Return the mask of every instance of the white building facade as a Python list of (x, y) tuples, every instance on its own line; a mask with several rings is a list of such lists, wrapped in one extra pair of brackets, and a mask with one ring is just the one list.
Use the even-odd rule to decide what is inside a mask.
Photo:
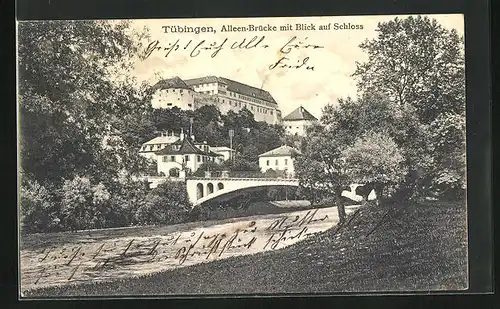
[(172, 131), (173, 132), (160, 132), (158, 136), (143, 144), (142, 145), (139, 151), (139, 155), (151, 159), (156, 160), (156, 152), (175, 142), (179, 140), (182, 134), (176, 134)]
[(269, 151), (260, 155), (259, 156), (259, 166), (262, 172), (264, 173), (271, 169), (278, 172), (281, 172), (288, 177), (295, 177), (295, 170), (294, 166), (295, 156), (299, 153), (298, 150), (288, 146), (282, 146), (275, 149)]
[(314, 125), (318, 123), (318, 119), (315, 117), (303, 107), (299, 105), (299, 107), (285, 117), (283, 119), (283, 125), (286, 133), (290, 135), (295, 135), (306, 136), (307, 128)]
[(211, 151), (220, 155), (222, 155), (218, 157), (217, 163), (222, 163), (232, 158), (234, 158), (235, 150), (232, 149), (228, 147), (210, 147), (210, 149)]
[(282, 124), (282, 116), (277, 103), (269, 92), (265, 90), (222, 77), (210, 76), (205, 77), (183, 80), (177, 77), (160, 81), (153, 87), (152, 104), (153, 108), (167, 108), (178, 107), (184, 110), (193, 110), (210, 103), (216, 105), (224, 115), (230, 110), (238, 112), (245, 108), (252, 112), (256, 121), (261, 121), (271, 124)]
[(153, 88), (151, 103), (153, 108), (170, 108), (177, 107), (183, 110), (193, 110), (197, 108), (195, 105), (195, 94), (194, 90), (181, 79), (178, 77), (174, 77), (174, 78), (163, 80), (157, 83)]
[(207, 144), (203, 143), (195, 143), (192, 138), (187, 137), (183, 137), (183, 139), (165, 147), (156, 153), (157, 163), (157, 170), (158, 174), (162, 174), (168, 177), (179, 177), (179, 171), (186, 171), (196, 172), (203, 163), (209, 162), (216, 162), (222, 155), (212, 152)]

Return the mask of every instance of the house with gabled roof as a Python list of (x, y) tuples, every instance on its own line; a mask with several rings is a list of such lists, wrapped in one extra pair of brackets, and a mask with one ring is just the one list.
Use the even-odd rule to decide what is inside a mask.
[(205, 143), (195, 143), (193, 138), (188, 136), (182, 136), (182, 138), (173, 143), (166, 146), (162, 149), (156, 152), (157, 164), (157, 170), (158, 174), (163, 174), (170, 177), (179, 177), (179, 172), (182, 171), (188, 172), (190, 171), (194, 173), (203, 163), (210, 162), (215, 162), (224, 155), (210, 151), (210, 146)]
[(261, 172), (265, 173), (271, 170), (278, 172), (280, 172), (289, 177), (293, 177), (295, 173), (294, 163), (296, 156), (301, 153), (296, 149), (286, 145), (282, 146), (271, 150), (259, 155), (259, 165)]
[(318, 119), (314, 116), (302, 106), (299, 107), (283, 118), (283, 125), (286, 133), (292, 135), (299, 135), (303, 136), (306, 135), (307, 128), (317, 123), (318, 123)]

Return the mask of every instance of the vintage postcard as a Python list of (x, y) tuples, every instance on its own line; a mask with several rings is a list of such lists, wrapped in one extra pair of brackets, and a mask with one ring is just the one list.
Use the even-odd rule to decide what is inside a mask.
[(49, 20), (17, 22), (19, 195), (19, 289), (21, 298), (138, 296), (265, 295), (455, 291), (468, 289), (468, 250), (466, 192), (464, 18), (458, 15), (400, 15), (246, 18), (109, 20)]

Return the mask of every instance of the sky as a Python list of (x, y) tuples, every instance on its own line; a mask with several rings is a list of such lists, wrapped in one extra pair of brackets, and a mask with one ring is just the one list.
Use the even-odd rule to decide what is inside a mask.
[[(166, 50), (155, 50), (144, 60), (137, 61), (133, 73), (139, 81), (147, 81), (153, 84), (162, 78), (178, 77), (185, 79), (213, 75), (231, 79), (269, 91), (277, 102), (284, 116), (302, 105), (319, 119), (323, 107), (328, 104), (336, 104), (338, 98), (350, 96), (356, 98), (356, 80), (351, 76), (356, 67), (356, 63), (368, 60), (366, 55), (358, 46), (367, 39), (374, 39), (377, 35), (376, 29), (378, 23), (395, 19), (395, 15), (381, 16), (311, 17), (277, 18), (246, 18), (133, 20), (133, 27), (137, 29), (148, 28), (151, 36), (146, 44), (157, 41), (160, 48), (168, 47), (178, 42), (179, 50), (172, 50), (165, 58)], [(460, 35), (464, 35), (464, 26), (463, 15), (453, 14), (451, 15), (428, 15), (436, 20), (447, 29), (456, 29)], [(221, 32), (223, 25), (240, 26), (276, 26), (278, 31), (231, 32)], [(164, 26), (214, 27), (216, 33), (171, 33), (170, 28), (166, 34)], [(256, 48), (246, 49), (231, 49), (231, 45), (244, 39), (248, 42), (255, 36), (259, 39), (265, 35), (264, 39)], [(211, 57), (214, 50), (195, 49), (201, 52), (194, 57), (190, 56), (196, 45), (203, 41), (201, 48), (214, 42), (217, 47), (226, 39), (227, 40), (215, 57)], [(300, 46), (312, 45), (321, 46), (321, 48), (293, 48), (286, 54), (279, 52), (293, 36), (297, 36), (294, 42), (304, 42)], [(308, 57), (305, 65), (298, 69), (277, 67), (269, 68), (283, 57), (287, 57), (286, 62), (292, 65), (300, 64)], [(316, 30), (302, 31), (295, 31), (296, 24), (314, 25)], [(279, 31), (280, 26), (289, 24), (294, 27), (294, 31)], [(356, 29), (333, 29), (335, 25), (350, 25)], [(319, 30), (319, 26), (329, 26), (331, 30)], [(401, 19), (408, 16), (398, 15)], [(315, 69), (306, 69), (306, 65)], [(182, 48), (190, 42), (186, 49)]]

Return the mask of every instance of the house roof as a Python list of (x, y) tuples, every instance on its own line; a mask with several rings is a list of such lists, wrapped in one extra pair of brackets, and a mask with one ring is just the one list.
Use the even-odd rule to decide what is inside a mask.
[(262, 154), (259, 155), (259, 157), (268, 157), (287, 156), (293, 156), (300, 153), (299, 152), (299, 151), (291, 147), (285, 145), (271, 150)]
[(235, 150), (228, 147), (222, 146), (220, 147), (210, 147), (211, 150), (215, 152), (220, 151), (232, 151), (234, 152)]
[(289, 121), (308, 120), (317, 121), (318, 119), (308, 112), (304, 107), (300, 106), (299, 107), (286, 116), (281, 120), (285, 121)]
[(175, 77), (158, 81), (152, 88), (153, 92), (154, 91), (161, 89), (169, 89), (173, 88), (180, 89), (184, 89), (193, 90), (192, 86), (191, 88), (185, 81), (183, 81), (180, 77), (176, 76)]
[(174, 148), (175, 145), (176, 147), (179, 143), (168, 145), (164, 148), (155, 153), (158, 155), (175, 155), (196, 154), (210, 156), (215, 157), (221, 155), (215, 153), (211, 151), (206, 152), (199, 149), (189, 137), (185, 137), (182, 141), (179, 149)]
[(144, 143), (143, 145), (166, 144), (169, 144), (174, 143), (179, 140), (180, 137), (178, 136), (158, 136)]
[(190, 86), (208, 83), (221, 83), (227, 85), (227, 90), (251, 97), (259, 99), (276, 104), (277, 103), (268, 91), (245, 84), (227, 78), (221, 77), (211, 76), (202, 77), (191, 79), (187, 79), (185, 82)]

